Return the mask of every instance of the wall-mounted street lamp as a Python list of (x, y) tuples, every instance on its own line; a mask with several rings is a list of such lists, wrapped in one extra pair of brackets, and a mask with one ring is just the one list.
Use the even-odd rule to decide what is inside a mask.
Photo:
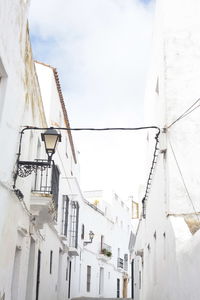
[(45, 144), (45, 148), (48, 158), (48, 162), (50, 163), (52, 159), (52, 156), (55, 152), (56, 146), (58, 142), (61, 142), (61, 134), (58, 134), (56, 130), (53, 128), (51, 127), (45, 131), (46, 132), (41, 134), (42, 142), (43, 140)]
[(56, 146), (58, 142), (61, 142), (61, 134), (58, 133), (53, 127), (47, 128), (45, 132), (41, 134), (41, 138), (45, 145), (45, 149), (48, 157), (48, 160), (44, 161), (24, 161), (20, 160), (22, 144), (22, 137), (24, 133), (25, 130), (44, 130), (43, 128), (31, 127), (32, 126), (24, 128), (21, 132), (19, 146), (19, 150), (17, 155), (16, 170), (15, 174), (14, 175), (14, 183), (13, 187), (15, 191), (15, 186), (18, 175), (20, 177), (26, 177), (30, 175), (33, 171), (35, 172), (38, 167), (42, 169), (43, 170), (49, 167), (51, 167), (52, 157), (55, 152)]
[(94, 236), (94, 234), (91, 230), (89, 233), (89, 237), (90, 241), (84, 241), (83, 244), (85, 246), (88, 244), (92, 243)]

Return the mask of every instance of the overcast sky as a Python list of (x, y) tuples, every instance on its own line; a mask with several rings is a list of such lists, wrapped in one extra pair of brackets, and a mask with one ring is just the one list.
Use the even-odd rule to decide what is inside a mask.
[[(72, 127), (133, 127), (143, 125), (143, 99), (151, 49), (152, 29), (154, 4), (149, 0), (33, 0), (31, 2), (29, 22), (34, 58), (56, 67), (59, 73), (70, 121)], [(83, 189), (100, 189), (106, 187), (116, 190), (122, 196), (126, 197), (131, 194), (137, 194), (137, 185), (142, 180), (144, 165), (144, 134), (132, 133), (121, 133), (73, 133), (75, 143), (80, 152), (81, 181)]]

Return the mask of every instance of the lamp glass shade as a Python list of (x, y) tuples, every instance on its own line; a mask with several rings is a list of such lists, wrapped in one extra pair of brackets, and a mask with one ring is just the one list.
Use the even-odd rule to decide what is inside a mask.
[(55, 129), (51, 128), (48, 129), (48, 130), (41, 134), (42, 138), (42, 142), (43, 140), (45, 144), (45, 150), (46, 148), (47, 155), (51, 155), (55, 153), (56, 146), (58, 141), (60, 142), (61, 140), (61, 136)]
[(89, 233), (89, 237), (92, 241), (94, 237), (94, 234), (91, 230)]

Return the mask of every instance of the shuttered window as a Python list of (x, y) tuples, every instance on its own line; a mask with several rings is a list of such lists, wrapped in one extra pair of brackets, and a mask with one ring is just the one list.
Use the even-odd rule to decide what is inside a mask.
[(77, 201), (71, 201), (71, 208), (70, 225), (70, 247), (72, 247), (77, 248), (78, 244), (78, 234), (79, 216), (79, 205)]
[(69, 207), (69, 197), (67, 195), (63, 195), (63, 200), (62, 215), (62, 234), (66, 236), (67, 236), (68, 227), (68, 223)]
[(53, 164), (52, 175), (52, 189), (53, 199), (57, 209), (58, 206), (58, 202), (59, 188), (59, 178), (60, 174), (59, 170), (57, 166)]

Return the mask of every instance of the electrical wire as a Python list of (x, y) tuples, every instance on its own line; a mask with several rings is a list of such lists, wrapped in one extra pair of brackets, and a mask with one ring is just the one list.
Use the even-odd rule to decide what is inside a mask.
[(143, 209), (143, 213), (142, 211), (143, 218), (146, 218), (146, 204), (149, 192), (151, 186), (151, 182), (153, 174), (154, 169), (156, 164), (158, 155), (157, 152), (159, 150), (158, 146), (159, 140), (160, 131), (159, 130), (155, 137), (156, 142), (155, 145), (153, 156), (153, 158), (149, 174), (146, 186), (145, 194), (144, 197), (142, 201)]
[(174, 121), (166, 128), (169, 128), (173, 125), (178, 121), (185, 117), (189, 114), (193, 112), (193, 111), (199, 107), (200, 107), (200, 104), (194, 108), (193, 108), (200, 100), (200, 98), (196, 100), (187, 110)]
[[(91, 128), (87, 127), (83, 128), (78, 128), (58, 127), (43, 128), (31, 126), (25, 126), (20, 133), (20, 141), (18, 153), (17, 161), (19, 161), (21, 153), (21, 149), (22, 137), (25, 131), (28, 130), (47, 130), (51, 128), (56, 130), (77, 131), (135, 131), (152, 129), (156, 129), (157, 131), (156, 135), (155, 136), (155, 141), (156, 139), (153, 155), (153, 157), (149, 174), (147, 181), (145, 192), (145, 194), (142, 201), (143, 205), (143, 212), (145, 211), (146, 203), (148, 196), (151, 184), (152, 177), (154, 168), (157, 160), (156, 159), (158, 155), (157, 153), (158, 147), (157, 147), (159, 142), (160, 128), (156, 126), (152, 126), (132, 127), (115, 127), (95, 128)], [(17, 172), (14, 177), (14, 185), (13, 185), (15, 188), (15, 185), (17, 177)], [(146, 216), (146, 212), (142, 214), (145, 219)]]
[(191, 197), (185, 181), (184, 177), (179, 164), (177, 158), (177, 157), (171, 143), (170, 138), (169, 141), (170, 147), (176, 163), (178, 170), (182, 180), (182, 182), (186, 191), (188, 198), (192, 206), (194, 212), (196, 216), (199, 223), (200, 223), (199, 215), (198, 214), (195, 208), (195, 206)]

